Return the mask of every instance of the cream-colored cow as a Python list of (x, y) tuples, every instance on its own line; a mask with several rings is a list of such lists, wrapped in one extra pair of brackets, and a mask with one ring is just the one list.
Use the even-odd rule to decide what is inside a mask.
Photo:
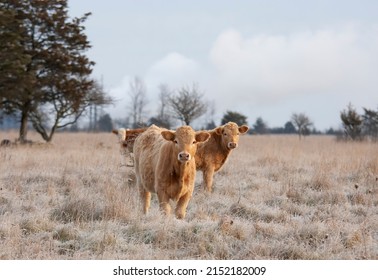
[(168, 215), (171, 211), (170, 200), (177, 201), (175, 214), (178, 219), (183, 219), (186, 214), (186, 208), (193, 194), (196, 170), (195, 163), (195, 155), (198, 143), (206, 142), (210, 136), (208, 132), (196, 132), (189, 126), (183, 126), (174, 131), (167, 130), (153, 125), (136, 138), (134, 146), (135, 166), (136, 179), (143, 205), (144, 213), (147, 213), (150, 207), (151, 193), (157, 193), (161, 211)]

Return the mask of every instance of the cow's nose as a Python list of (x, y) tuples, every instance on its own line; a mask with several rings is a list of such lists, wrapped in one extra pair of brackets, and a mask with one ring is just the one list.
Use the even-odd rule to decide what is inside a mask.
[(190, 159), (190, 154), (186, 152), (180, 152), (178, 155), (178, 160), (181, 161), (189, 161)]
[(229, 142), (228, 144), (228, 148), (231, 149), (235, 149), (237, 147), (237, 143), (233, 142)]

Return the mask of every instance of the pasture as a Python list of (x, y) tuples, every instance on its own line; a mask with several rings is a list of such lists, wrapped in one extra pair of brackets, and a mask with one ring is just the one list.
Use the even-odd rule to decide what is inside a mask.
[[(178, 220), (172, 215), (167, 218), (159, 211), (157, 197), (153, 195), (150, 212), (145, 216), (142, 212), (139, 194), (133, 182), (132, 167), (120, 166), (121, 160), (116, 136), (110, 133), (79, 134), (57, 133), (51, 145), (45, 144), (20, 147), (5, 147), (0, 149), (0, 259), (242, 259), (378, 259), (378, 144), (365, 142), (359, 143), (339, 143), (333, 137), (321, 136), (311, 136), (301, 141), (295, 136), (241, 136), (238, 148), (232, 154), (222, 170), (215, 175), (213, 193), (209, 194), (199, 187), (203, 176), (197, 172), (196, 187), (184, 220)], [(0, 132), (0, 139), (17, 137), (15, 133)], [(38, 140), (38, 136), (31, 134), (31, 140)]]

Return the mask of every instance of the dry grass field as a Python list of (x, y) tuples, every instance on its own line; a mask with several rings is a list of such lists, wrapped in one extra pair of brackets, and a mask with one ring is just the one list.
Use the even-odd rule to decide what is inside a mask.
[[(132, 178), (132, 168), (122, 166), (116, 137), (110, 133), (92, 134), (77, 134), (61, 133), (56, 135), (52, 145), (0, 148), (0, 259), (243, 259), (378, 259), (378, 143), (340, 143), (327, 136), (311, 136), (302, 141), (295, 136), (241, 136), (240, 145), (223, 168), (215, 177), (215, 188), (213, 194), (206, 194), (199, 186), (203, 177), (198, 172), (195, 194), (190, 202), (185, 220), (177, 220), (174, 216), (166, 218), (159, 212), (157, 200), (154, 195), (150, 212), (146, 217), (141, 213), (138, 190), (127, 178)], [(0, 138), (14, 139), (17, 134), (0, 132)], [(36, 135), (30, 134), (30, 139), (39, 140)]]

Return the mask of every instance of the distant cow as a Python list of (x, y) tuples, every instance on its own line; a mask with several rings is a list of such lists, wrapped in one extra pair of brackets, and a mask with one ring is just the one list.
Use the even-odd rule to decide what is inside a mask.
[(112, 133), (118, 136), (118, 140), (121, 146), (122, 149), (123, 145), (123, 141), (125, 140), (126, 136), (126, 130), (125, 128), (122, 128), (118, 129), (114, 129), (113, 128)]
[(119, 129), (114, 129), (113, 128), (112, 133), (117, 135), (120, 144), (120, 148), (121, 154), (127, 156), (125, 157), (129, 157), (132, 162), (132, 164), (127, 164), (127, 166), (134, 166), (133, 153), (133, 149), (135, 140), (138, 135), (144, 132), (147, 128), (129, 129), (121, 128)]
[(231, 151), (237, 147), (239, 139), (239, 135), (247, 132), (249, 128), (245, 125), (239, 126), (233, 122), (229, 122), (222, 126), (216, 128), (210, 131), (208, 131), (211, 136), (207, 142), (203, 143), (199, 143), (197, 152), (195, 156), (196, 165), (196, 169), (202, 171), (203, 175), (203, 184), (205, 189), (210, 192), (212, 191), (213, 181), (214, 172), (217, 172), (224, 164), (228, 158), (231, 153)]
[(151, 193), (157, 193), (161, 211), (168, 215), (171, 211), (170, 200), (171, 199), (177, 202), (175, 214), (178, 219), (183, 219), (186, 214), (186, 209), (193, 192), (196, 171), (195, 164), (195, 155), (198, 143), (207, 141), (210, 136), (208, 132), (195, 132), (191, 127), (187, 126), (180, 127), (175, 131), (168, 130), (152, 125), (146, 131), (136, 138), (134, 146), (135, 164), (135, 171), (138, 185), (145, 215), (148, 211), (150, 206)]

